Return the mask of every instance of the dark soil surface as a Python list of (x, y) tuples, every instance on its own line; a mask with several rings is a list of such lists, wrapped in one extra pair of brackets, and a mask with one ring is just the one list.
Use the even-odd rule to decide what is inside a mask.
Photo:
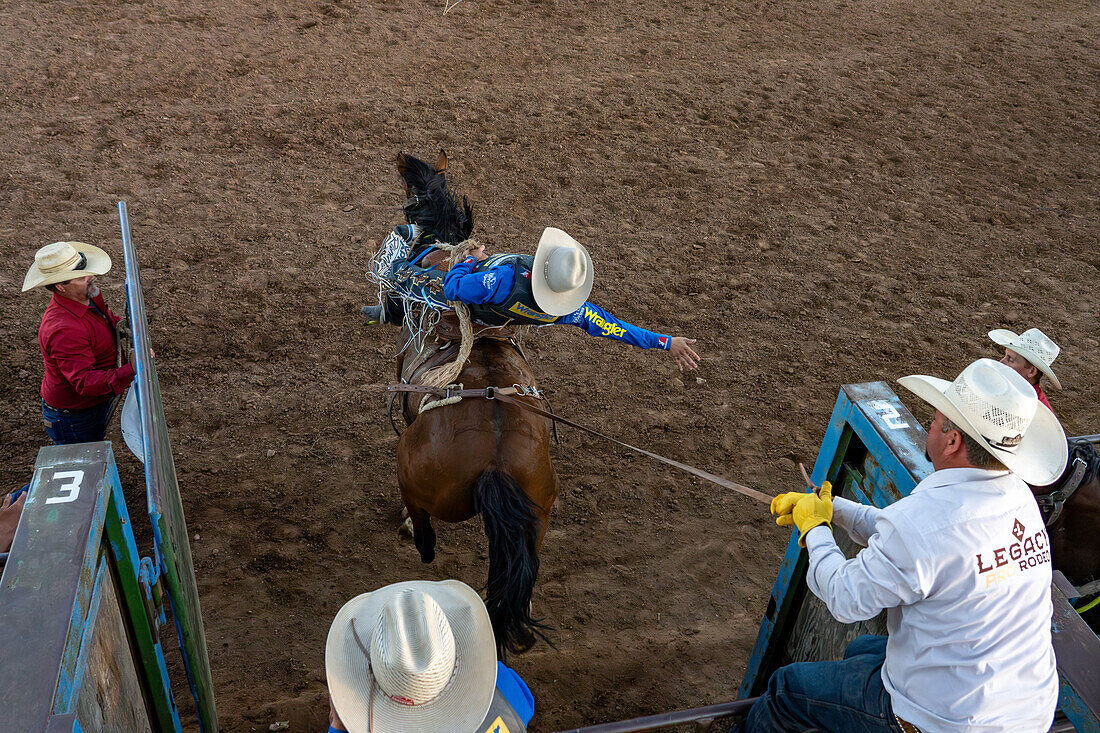
[[(480, 587), (487, 569), (481, 524), (439, 525), (439, 557), (428, 567), (400, 535), (394, 446), (380, 391), (393, 375), (394, 332), (360, 325), (367, 257), (399, 218), (404, 192), (392, 162), (399, 149), (429, 157), (446, 148), (453, 185), (475, 204), (475, 232), (492, 250), (532, 252), (542, 227), (559, 226), (590, 247), (598, 268), (593, 300), (634, 323), (699, 339), (701, 370), (682, 376), (667, 355), (586, 337), (575, 328), (545, 329), (527, 342), (532, 362), (562, 415), (773, 494), (799, 485), (796, 461), (812, 463), (840, 384), (926, 373), (951, 378), (975, 357), (997, 355), (987, 330), (1039, 326), (1065, 348), (1056, 365), (1066, 388), (1049, 395), (1069, 434), (1098, 433), (1098, 136), (1100, 132), (1100, 6), (1088, 1), (895, 2), (598, 2), (467, 0), (442, 18), (443, 1), (10, 1), (0, 16), (0, 181), (2, 469), (5, 488), (24, 484), (45, 437), (37, 405), (42, 366), (35, 335), (46, 294), (18, 292), (36, 248), (59, 239), (80, 239), (107, 248), (117, 265), (102, 281), (110, 304), (121, 311), (122, 261), (115, 203), (129, 204), (198, 577), (222, 730), (251, 732), (288, 719), (294, 732), (325, 730), (324, 642), (331, 617), (353, 595), (398, 580), (458, 578)], [(532, 729), (539, 732), (733, 699), (787, 538), (757, 503), (566, 429), (553, 457), (563, 486), (545, 542), (533, 608), (555, 627), (556, 650), (543, 644), (513, 661), (538, 700)], [(139, 465), (119, 448), (134, 515), (144, 506)], [(903, 394), (918, 417), (929, 413)]]

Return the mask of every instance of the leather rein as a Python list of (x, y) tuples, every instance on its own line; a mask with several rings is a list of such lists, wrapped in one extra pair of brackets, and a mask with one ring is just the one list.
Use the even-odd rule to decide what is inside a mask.
[(1062, 514), (1065, 504), (1081, 485), (1088, 468), (1087, 462), (1079, 456), (1073, 460), (1073, 470), (1066, 482), (1061, 485), (1057, 490), (1043, 494), (1034, 494), (1036, 500), (1045, 519), (1045, 526), (1049, 528), (1055, 524)]
[(452, 397), (469, 397), (500, 401), (604, 439), (658, 461), (677, 468), (710, 482), (770, 505), (773, 497), (744, 485), (738, 484), (716, 475), (637, 447), (537, 407), (514, 396), (543, 398), (542, 392), (532, 387), (514, 384), (510, 387), (487, 387), (479, 389), (450, 389), (423, 385), (401, 384), (390, 384), (386, 391), (392, 394), (403, 392), (433, 395), (443, 400)]

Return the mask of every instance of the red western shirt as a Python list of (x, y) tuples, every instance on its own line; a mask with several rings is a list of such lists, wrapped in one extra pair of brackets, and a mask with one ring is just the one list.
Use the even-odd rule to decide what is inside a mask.
[(114, 395), (121, 394), (132, 381), (136, 372), (130, 363), (116, 369), (116, 346), (113, 325), (121, 318), (108, 310), (101, 294), (94, 299), (94, 304), (111, 318), (111, 324), (90, 305), (85, 305), (55, 293), (43, 316), (39, 331), (39, 342), (44, 362), (45, 372), (41, 388), (42, 397), (50, 406), (61, 409), (84, 409), (100, 404)]
[(1043, 404), (1049, 409), (1053, 412), (1050, 404), (1044, 392), (1038, 383), (1033, 385), (1036, 391), (1038, 399)]

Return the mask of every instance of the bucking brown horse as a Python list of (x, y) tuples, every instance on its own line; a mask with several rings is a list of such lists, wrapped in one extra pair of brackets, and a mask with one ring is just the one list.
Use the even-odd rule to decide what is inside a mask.
[[(424, 564), (434, 560), (436, 536), (431, 523), (433, 517), (446, 522), (462, 522), (480, 514), (488, 540), (489, 562), (486, 601), (500, 656), (528, 650), (547, 627), (532, 618), (529, 607), (539, 566), (538, 553), (558, 491), (558, 480), (549, 456), (550, 420), (502, 402), (473, 396), (420, 412), (425, 395), (403, 393), (402, 408), (408, 425), (398, 442), (398, 484), (411, 521), (414, 542)], [(406, 217), (424, 231), (412, 249), (413, 257), (436, 242), (452, 246), (468, 238), (472, 229), (471, 209), (464, 199), (462, 208), (448, 189), (444, 173), (447, 157), (442, 153), (434, 166), (407, 155), (398, 155), (398, 166), (407, 186)], [(477, 331), (469, 357), (455, 381), (467, 389), (519, 385), (537, 387), (535, 376), (518, 345), (505, 330)], [(404, 384), (417, 384), (427, 370), (453, 360), (459, 350), (453, 320), (445, 317), (418, 349), (410, 338), (407, 321), (399, 341), (398, 376)], [(445, 251), (426, 255), (421, 264), (445, 267)]]

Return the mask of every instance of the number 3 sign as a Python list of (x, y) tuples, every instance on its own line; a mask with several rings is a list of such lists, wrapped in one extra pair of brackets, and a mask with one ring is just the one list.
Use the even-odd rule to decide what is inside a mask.
[(51, 496), (45, 500), (45, 504), (64, 503), (73, 502), (78, 498), (81, 486), (81, 482), (84, 476), (84, 470), (75, 470), (73, 471), (63, 471), (55, 473), (52, 478), (51, 483), (55, 481), (64, 481), (61, 485), (57, 487), (61, 494), (56, 496)]

